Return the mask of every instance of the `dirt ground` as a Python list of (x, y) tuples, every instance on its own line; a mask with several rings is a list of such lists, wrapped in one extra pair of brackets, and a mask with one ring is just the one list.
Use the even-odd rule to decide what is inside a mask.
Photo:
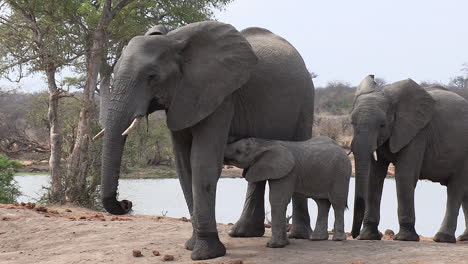
[[(455, 244), (435, 243), (424, 237), (422, 242), (396, 242), (391, 240), (377, 241), (359, 241), (350, 239), (342, 242), (326, 241), (291, 240), (290, 245), (285, 248), (277, 249), (266, 248), (265, 245), (271, 233), (269, 228), (263, 238), (232, 238), (227, 235), (230, 226), (223, 224), (217, 224), (221, 239), (227, 247), (227, 256), (215, 259), (195, 262), (190, 260), (190, 252), (183, 248), (183, 244), (191, 234), (191, 223), (185, 218), (180, 219), (164, 217), (131, 215), (118, 217), (75, 207), (52, 207), (46, 208), (37, 206), (33, 209), (24, 206), (0, 205), (0, 264), (77, 263), (162, 263), (165, 255), (172, 255), (176, 263), (222, 263), (226, 264), (255, 263), (367, 263), (409, 263), (413, 264), (432, 263), (468, 263), (468, 244), (459, 243)], [(143, 257), (133, 257), (133, 250), (140, 250)], [(154, 256), (153, 250), (159, 251), (160, 256)]]

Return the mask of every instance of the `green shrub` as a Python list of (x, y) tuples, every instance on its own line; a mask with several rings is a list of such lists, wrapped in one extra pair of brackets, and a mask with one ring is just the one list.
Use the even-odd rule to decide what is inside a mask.
[(20, 163), (16, 161), (10, 160), (6, 157), (0, 155), (0, 203), (7, 204), (16, 202), (16, 199), (20, 194), (19, 188), (16, 181), (14, 179), (14, 168), (22, 167)]

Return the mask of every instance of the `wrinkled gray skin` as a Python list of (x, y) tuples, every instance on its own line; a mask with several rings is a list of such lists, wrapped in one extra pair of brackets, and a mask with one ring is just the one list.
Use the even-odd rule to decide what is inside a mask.
[[(419, 237), (415, 230), (414, 192), (418, 179), (426, 179), (447, 186), (447, 200), (445, 217), (441, 226), (434, 238), (435, 242), (455, 242), (455, 233), (460, 205), (463, 205), (467, 229), (458, 239), (468, 241), (468, 102), (461, 97), (442, 88), (436, 87), (424, 89), (410, 79), (405, 80), (377, 89), (374, 78), (371, 74), (363, 80), (357, 89), (352, 116), (354, 134), (352, 149), (355, 157), (356, 177), (355, 206), (352, 235), (362, 240), (379, 240), (378, 227), (380, 216), (380, 205), (383, 183), (386, 176), (389, 163), (393, 163), (396, 169), (395, 174), (398, 202), (398, 217), (401, 231), (393, 238), (397, 240), (418, 241)], [(372, 157), (375, 150), (377, 154), (377, 161)], [(362, 220), (364, 228), (360, 231)]]
[[(167, 123), (172, 135), (177, 171), (193, 224), (193, 234), (186, 244), (187, 249), (192, 249), (192, 259), (207, 259), (225, 255), (225, 246), (219, 241), (215, 219), (216, 186), (222, 167), (224, 151), (229, 136), (234, 138), (257, 137), (296, 141), (310, 139), (313, 116), (313, 83), (300, 55), (288, 42), (265, 29), (249, 28), (240, 32), (230, 25), (212, 21), (191, 24), (169, 32), (165, 35), (164, 29), (154, 28), (144, 36), (137, 36), (129, 42), (115, 68), (113, 88), (105, 126), (102, 160), (102, 202), (107, 211), (114, 214), (125, 214), (131, 209), (131, 202), (116, 200), (122, 154), (126, 137), (121, 134), (136, 117), (143, 117), (157, 110), (166, 110)], [(264, 232), (264, 195), (265, 181), (249, 184), (243, 214), (231, 232), (231, 236), (262, 236)], [(295, 209), (293, 214), (296, 218), (293, 228), (296, 236), (308, 237), (310, 229), (306, 197), (295, 196), (293, 200)]]
[(244, 176), (247, 181), (254, 182), (268, 180), (270, 188), (270, 199), (272, 219), (272, 237), (267, 244), (268, 247), (283, 247), (289, 244), (286, 232), (286, 209), (294, 192), (316, 200), (318, 208), (318, 214), (315, 229), (310, 238), (314, 240), (328, 240), (328, 215), (331, 203), (335, 213), (335, 219), (333, 240), (346, 240), (344, 229), (344, 212), (346, 208), (349, 184), (351, 173), (351, 163), (345, 151), (334, 141), (327, 137), (319, 136), (306, 141), (298, 142), (267, 140), (252, 138), (243, 139), (228, 145), (225, 151), (225, 163), (246, 169)]

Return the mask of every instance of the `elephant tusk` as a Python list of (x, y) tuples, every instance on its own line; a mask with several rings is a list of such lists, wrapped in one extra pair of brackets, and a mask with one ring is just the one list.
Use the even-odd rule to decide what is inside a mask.
[(377, 158), (377, 154), (375, 150), (373, 153), (373, 157), (375, 161), (379, 160)]
[(103, 129), (91, 139), (93, 140), (91, 141), (94, 141), (102, 137), (105, 133), (105, 129)]
[(136, 117), (129, 127), (122, 133), (122, 136), (127, 136), (139, 123), (142, 117)]

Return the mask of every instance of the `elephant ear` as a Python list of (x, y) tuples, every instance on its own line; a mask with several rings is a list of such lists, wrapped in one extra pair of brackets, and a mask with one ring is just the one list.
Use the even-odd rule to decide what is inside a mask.
[(248, 41), (232, 25), (212, 21), (194, 23), (169, 32), (167, 36), (181, 45), (181, 64), (182, 78), (178, 84), (167, 114), (168, 125), (171, 130), (180, 130), (192, 126), (208, 116), (233, 92), (246, 83), (254, 66), (258, 60)]
[(384, 94), (390, 97), (395, 109), (395, 121), (394, 121), (392, 133), (389, 140), (390, 150), (393, 154), (399, 151), (404, 147), (417, 135), (419, 131), (425, 127), (431, 120), (435, 110), (435, 102), (431, 95), (423, 88), (411, 79), (396, 82), (391, 85), (384, 88)]
[(277, 145), (265, 148), (257, 157), (256, 161), (249, 167), (245, 176), (246, 180), (250, 182), (264, 181), (270, 179), (278, 179), (286, 176), (294, 168), (295, 162), (293, 155), (283, 146)]

